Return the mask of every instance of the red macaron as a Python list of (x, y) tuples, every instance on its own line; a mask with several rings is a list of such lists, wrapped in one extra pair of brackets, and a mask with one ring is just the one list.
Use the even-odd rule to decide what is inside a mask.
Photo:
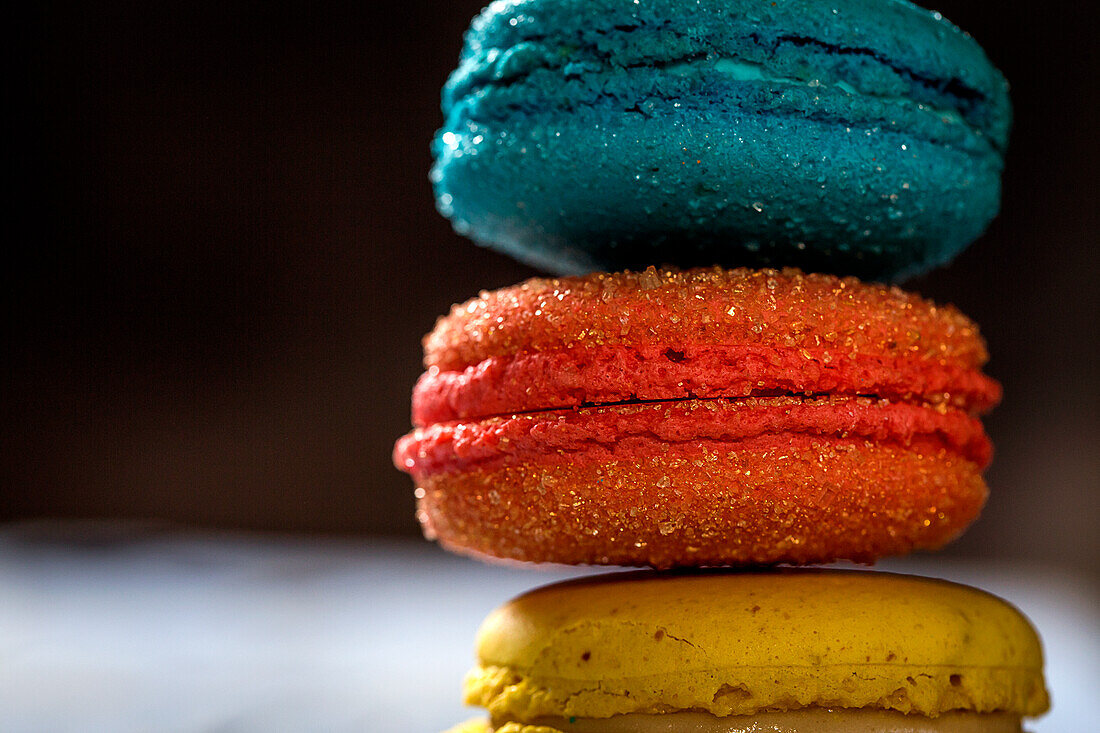
[(530, 281), (456, 305), (425, 339), (425, 372), (412, 398), (414, 431), (397, 442), (394, 463), (415, 478), (424, 531), (455, 551), (498, 558), (544, 562), (670, 566), (858, 560), (939, 547), (963, 530), (978, 514), (988, 492), (980, 474), (990, 460), (991, 446), (977, 417), (999, 402), (1000, 387), (980, 371), (988, 356), (976, 326), (952, 307), (941, 307), (895, 288), (791, 270), (650, 270)]

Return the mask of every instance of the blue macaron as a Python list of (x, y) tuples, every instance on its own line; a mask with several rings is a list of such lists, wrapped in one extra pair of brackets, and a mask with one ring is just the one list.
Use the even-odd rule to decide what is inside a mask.
[(999, 208), (1000, 181), (1011, 116), (1006, 82), (974, 40), (939, 15), (899, 0), (497, 0), (473, 21), (459, 64), (443, 90), (445, 125), (435, 141), (432, 177), (439, 209), (461, 234), (541, 268), (562, 273), (669, 265), (792, 266), (882, 280), (898, 280), (946, 263), (983, 232)]

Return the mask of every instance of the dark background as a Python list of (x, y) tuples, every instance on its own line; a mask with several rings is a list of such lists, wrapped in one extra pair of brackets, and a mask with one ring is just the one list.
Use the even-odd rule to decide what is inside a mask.
[[(421, 366), (419, 338), (452, 303), (535, 272), (466, 242), (435, 212), (427, 178), (430, 138), (439, 123), (438, 90), (457, 59), (461, 33), (482, 0), (419, 0), (333, 9), (241, 4), (208, 7), (136, 2), (77, 9), (49, 2), (8, 17), (9, 246), (3, 271), (0, 409), (0, 521), (48, 518), (158, 519), (204, 527), (374, 535), (416, 535), (411, 483), (389, 464), (392, 441), (408, 429), (408, 395)], [(1003, 215), (953, 266), (908, 284), (929, 297), (955, 303), (981, 324), (994, 355), (988, 371), (1005, 384), (1005, 402), (986, 422), (998, 452), (988, 476), (993, 494), (983, 517), (948, 553), (1100, 568), (1097, 529), (1100, 478), (1097, 367), (1096, 17), (1090, 5), (941, 0), (934, 7), (975, 35), (1012, 83), (1016, 122), (1006, 175)]]

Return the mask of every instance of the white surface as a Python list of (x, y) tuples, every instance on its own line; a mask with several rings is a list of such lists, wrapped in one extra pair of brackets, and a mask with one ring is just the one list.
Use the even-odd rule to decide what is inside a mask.
[[(426, 543), (367, 545), (244, 537), (151, 536), (141, 540), (70, 543), (24, 537), (25, 531), (0, 532), (0, 731), (7, 733), (285, 732), (434, 733), (477, 713), (460, 705), (461, 680), (472, 659), (473, 636), (484, 614), (506, 599), (529, 588), (583, 571), (491, 567), (448, 556)], [(1008, 598), (1029, 615), (1044, 637), (1054, 711), (1031, 726), (1038, 733), (1093, 730), (1096, 693), (1100, 685), (1100, 613), (1095, 590), (1053, 568), (965, 564), (925, 556), (918, 561), (884, 563), (882, 568), (960, 580)]]

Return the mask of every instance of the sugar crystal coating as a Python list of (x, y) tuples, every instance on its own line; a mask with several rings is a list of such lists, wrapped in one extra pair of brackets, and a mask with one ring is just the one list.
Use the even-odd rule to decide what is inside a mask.
[(532, 280), (456, 305), (424, 340), (427, 371), (414, 390), (414, 430), (394, 447), (394, 464), (414, 477), (424, 533), (457, 552), (528, 561), (671, 566), (760, 563), (815, 563), (839, 559), (864, 560), (943, 545), (975, 518), (987, 494), (981, 475), (992, 450), (978, 417), (1000, 399), (1000, 386), (979, 371), (988, 354), (975, 325), (951, 306), (943, 307), (892, 287), (794, 270), (650, 269), (644, 271)]
[(561, 278), (534, 278), (513, 287), (487, 292), (454, 307), (424, 340), (425, 367), (446, 370), (465, 368), (489, 357), (584, 346), (672, 344), (737, 344), (826, 350), (832, 354), (908, 357), (952, 363), (969, 368), (981, 367), (989, 357), (976, 325), (952, 306), (940, 306), (899, 289), (824, 274), (805, 274), (797, 270), (700, 269), (684, 270), (651, 267), (643, 271)]
[(857, 440), (801, 438), (783, 435), (722, 450), (671, 445), (646, 456), (623, 461), (527, 463), (492, 470), (430, 475), (422, 481), (418, 515), (426, 533), (452, 551), (487, 558), (578, 564), (640, 565), (661, 568), (734, 564), (819, 563), (842, 559), (864, 562), (917, 549), (936, 549), (952, 539), (976, 517), (988, 493), (977, 465), (950, 452), (903, 448)]

